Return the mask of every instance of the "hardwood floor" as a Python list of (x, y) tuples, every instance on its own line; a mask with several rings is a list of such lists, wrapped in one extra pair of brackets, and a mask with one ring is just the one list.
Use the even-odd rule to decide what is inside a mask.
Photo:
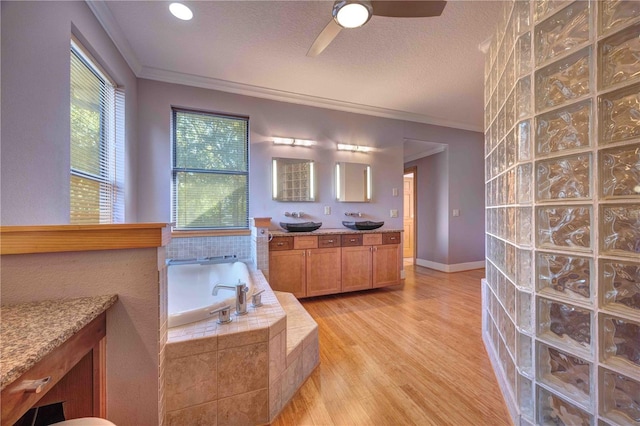
[(512, 424), (481, 339), (481, 305), (480, 280), (484, 275), (484, 270), (447, 274), (417, 266), (408, 266), (406, 270), (405, 286), (303, 300), (303, 305), (319, 325), (320, 364), (272, 425), (488, 425), (495, 426)]

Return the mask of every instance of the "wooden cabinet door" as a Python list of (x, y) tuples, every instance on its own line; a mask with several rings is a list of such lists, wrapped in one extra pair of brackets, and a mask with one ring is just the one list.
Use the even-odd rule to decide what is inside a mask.
[(372, 264), (372, 246), (355, 246), (353, 247), (342, 247), (342, 291), (345, 292), (372, 288), (371, 272)]
[(400, 267), (402, 260), (400, 253), (400, 244), (387, 244), (389, 245), (373, 246), (373, 288), (392, 285), (396, 285), (400, 283)]
[(293, 293), (297, 297), (306, 297), (305, 258), (306, 250), (285, 250), (269, 252), (269, 284), (273, 290)]
[(341, 291), (341, 267), (340, 248), (324, 248), (322, 249), (313, 249), (307, 250), (306, 259), (306, 268), (307, 296), (315, 296), (338, 293)]

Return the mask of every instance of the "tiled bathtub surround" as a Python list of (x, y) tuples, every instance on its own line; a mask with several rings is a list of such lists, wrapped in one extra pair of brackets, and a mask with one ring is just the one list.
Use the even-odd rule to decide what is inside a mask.
[(228, 255), (235, 255), (241, 260), (247, 260), (252, 259), (251, 236), (208, 236), (204, 237), (174, 237), (167, 246), (167, 259), (181, 259), (210, 257)]
[[(238, 317), (232, 314), (233, 323), (219, 325), (214, 318), (169, 329), (166, 350), (166, 404), (168, 425), (188, 425), (264, 424), (274, 419), (319, 362), (317, 326), (295, 299), (296, 307), (281, 305), (260, 271), (252, 271), (252, 278), (258, 290), (265, 288), (262, 298), (263, 306), (256, 308), (250, 307), (247, 315)], [(302, 338), (293, 347), (287, 348), (287, 342), (296, 336), (300, 324), (306, 324)]]
[(485, 79), (485, 158), (487, 254), (486, 279), (483, 284), (483, 338), (515, 424), (616, 425), (640, 425), (640, 1), (589, 1), (521, 0), (504, 2), (503, 18), (486, 58)]

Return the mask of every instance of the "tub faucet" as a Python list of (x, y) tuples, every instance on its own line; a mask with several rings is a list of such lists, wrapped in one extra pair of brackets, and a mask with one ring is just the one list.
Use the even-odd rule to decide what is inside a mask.
[(238, 316), (247, 314), (247, 299), (246, 294), (248, 291), (247, 285), (239, 280), (238, 279), (238, 283), (234, 285), (230, 285), (216, 284), (213, 289), (212, 295), (216, 296), (220, 288), (234, 290), (236, 294), (236, 314)]

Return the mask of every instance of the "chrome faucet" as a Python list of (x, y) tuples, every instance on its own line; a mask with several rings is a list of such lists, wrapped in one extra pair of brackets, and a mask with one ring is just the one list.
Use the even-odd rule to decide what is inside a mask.
[(234, 285), (230, 285), (216, 284), (213, 289), (212, 295), (216, 296), (220, 288), (234, 290), (236, 294), (236, 314), (238, 316), (247, 314), (247, 299), (246, 294), (248, 291), (247, 285), (239, 280), (238, 279), (238, 283)]
[(360, 212), (345, 212), (345, 216), (356, 217), (362, 217), (363, 214)]
[(286, 217), (301, 218), (304, 216), (304, 212), (300, 211), (301, 212), (285, 212), (284, 214)]

